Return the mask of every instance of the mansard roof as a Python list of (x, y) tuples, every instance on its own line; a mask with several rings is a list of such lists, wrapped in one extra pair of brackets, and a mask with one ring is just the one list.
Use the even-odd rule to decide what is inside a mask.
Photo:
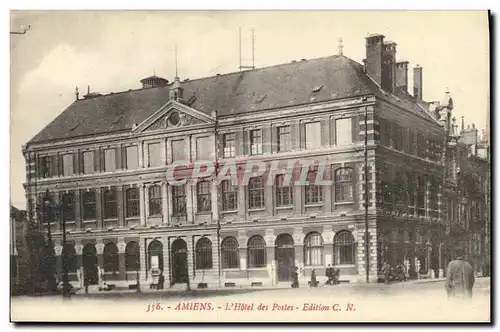
[[(300, 61), (252, 70), (219, 75), (181, 82), (184, 92), (184, 103), (190, 107), (210, 115), (214, 111), (221, 117), (328, 101), (367, 95), (372, 95), (391, 102), (428, 119), (432, 117), (408, 93), (398, 88), (393, 94), (385, 92), (365, 74), (362, 65), (342, 55)], [(118, 132), (130, 131), (137, 125), (141, 123), (168, 102), (171, 83), (164, 86), (114, 93), (87, 99), (76, 100), (32, 139), (29, 143), (33, 143)]]

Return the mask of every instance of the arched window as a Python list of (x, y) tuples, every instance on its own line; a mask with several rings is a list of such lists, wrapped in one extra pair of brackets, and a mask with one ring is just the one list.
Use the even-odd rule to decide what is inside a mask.
[(323, 239), (319, 233), (314, 232), (309, 234), (305, 237), (304, 244), (304, 264), (307, 266), (315, 266), (322, 265), (323, 249)]
[(266, 244), (264, 239), (260, 235), (256, 235), (251, 237), (248, 241), (248, 257), (249, 267), (262, 267), (266, 266)]
[(264, 181), (262, 177), (255, 177), (251, 178), (248, 185), (249, 197), (249, 209), (262, 208), (265, 206), (264, 203)]
[(149, 187), (148, 191), (149, 197), (149, 216), (161, 216), (162, 214), (162, 202), (161, 187), (157, 185), (152, 185), (154, 186)]
[(75, 220), (75, 204), (74, 193), (70, 192), (61, 195), (61, 202), (63, 207), (64, 219), (66, 221), (71, 221)]
[(129, 218), (133, 217), (137, 217), (140, 215), (139, 200), (140, 202), (139, 195), (139, 189), (137, 188), (131, 188), (126, 191), (126, 203), (127, 217)]
[(353, 202), (353, 168), (340, 168), (335, 171), (335, 198), (336, 202)]
[(96, 218), (96, 196), (94, 191), (84, 191), (82, 197), (83, 195), (83, 220), (95, 220)]
[(211, 192), (210, 187), (211, 183), (209, 181), (203, 180), (199, 182), (198, 182), (196, 186), (197, 188), (197, 206), (198, 212), (206, 212), (211, 211)]
[(136, 241), (132, 241), (127, 243), (125, 251), (125, 259), (126, 271), (136, 271), (140, 270), (140, 250), (139, 245)]
[(238, 187), (233, 185), (230, 180), (225, 180), (221, 182), (222, 198), (222, 207), (223, 211), (232, 211), (237, 210)]
[(63, 247), (62, 255), (63, 259), (63, 267), (66, 266), (68, 272), (76, 272), (77, 268), (77, 264), (76, 253), (75, 247), (72, 244), (68, 243)]
[(227, 237), (222, 241), (221, 246), (221, 258), (222, 268), (239, 268), (239, 253), (238, 242), (235, 238), (231, 237)]
[(317, 172), (313, 170), (314, 171), (309, 171), (307, 176), (307, 180), (309, 184), (305, 186), (305, 203), (306, 205), (322, 203), (323, 199), (322, 194), (322, 187), (318, 185), (315, 184), (316, 180)]
[(212, 267), (212, 245), (211, 241), (207, 238), (202, 238), (197, 241), (196, 246), (196, 269), (211, 269)]
[(108, 242), (104, 247), (103, 257), (104, 263), (104, 271), (107, 272), (119, 272), (118, 249), (116, 245), (116, 244), (112, 242)]
[(276, 206), (280, 207), (283, 206), (288, 206), (293, 205), (293, 197), (292, 190), (291, 181), (288, 181), (288, 183), (285, 183), (285, 175), (281, 174), (276, 176)]
[(355, 256), (356, 254), (354, 238), (352, 234), (348, 231), (340, 231), (335, 235), (334, 242), (334, 250), (335, 264), (355, 264)]
[(117, 202), (116, 191), (111, 189), (112, 190), (106, 190), (104, 193), (104, 218), (106, 219), (117, 218)]

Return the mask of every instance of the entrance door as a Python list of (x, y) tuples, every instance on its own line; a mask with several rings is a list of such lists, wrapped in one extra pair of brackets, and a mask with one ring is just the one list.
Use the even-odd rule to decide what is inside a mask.
[(172, 283), (186, 283), (188, 278), (187, 261), (187, 245), (185, 241), (181, 239), (178, 239), (173, 242), (171, 251), (172, 255)]
[(82, 262), (84, 273), (84, 277), (88, 278), (88, 285), (94, 285), (98, 284), (98, 265), (97, 252), (95, 246), (92, 244), (88, 244), (83, 248), (82, 257)]
[(295, 254), (293, 237), (288, 234), (280, 234), (277, 238), (275, 243), (276, 247), (275, 251), (277, 266), (278, 281), (291, 281), (292, 277), (292, 269), (294, 266)]

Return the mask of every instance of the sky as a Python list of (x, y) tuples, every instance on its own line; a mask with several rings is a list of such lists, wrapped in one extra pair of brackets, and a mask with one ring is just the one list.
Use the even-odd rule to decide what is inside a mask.
[[(181, 80), (188, 78), (192, 79), (237, 71), (239, 64), (239, 27), (242, 29), (243, 65), (251, 65), (251, 29), (255, 31), (255, 64), (257, 68), (304, 59), (309, 59), (333, 55), (338, 53), (338, 39), (342, 38), (344, 55), (360, 63), (365, 56), (365, 37), (371, 33), (381, 33), (397, 44), (397, 60), (408, 60), (412, 69), (417, 64), (423, 67), (423, 99), (429, 101), (442, 100), (447, 87), (454, 101), (457, 124), (464, 115), (466, 124), (475, 123), (478, 129), (486, 128), (489, 100), (489, 40), (488, 17), (485, 11), (234, 11), (11, 11), (10, 31), (19, 30), (22, 25), (32, 27), (25, 35), (10, 35), (10, 148), (11, 204), (25, 210), (25, 196), (22, 184), (25, 180), (25, 163), (21, 152), (22, 146), (74, 101), (75, 86), (79, 87), (81, 97), (90, 85), (92, 92), (108, 93), (140, 88), (140, 79), (154, 74), (172, 80), (175, 75), (175, 45), (177, 45), (178, 70)], [(409, 73), (409, 91), (413, 91), (411, 69)]]

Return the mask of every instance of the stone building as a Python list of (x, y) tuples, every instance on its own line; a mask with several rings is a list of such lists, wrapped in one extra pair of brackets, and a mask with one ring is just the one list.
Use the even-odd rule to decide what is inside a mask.
[[(441, 268), (452, 255), (442, 241), (453, 225), (461, 225), (456, 234), (470, 235), (472, 222), (463, 223), (457, 188), (460, 184), (457, 170), (460, 162), (467, 163), (466, 155), (458, 154), (459, 136), (452, 122), (453, 103), (449, 93), (441, 103), (423, 101), (423, 67), (414, 67), (413, 95), (408, 92), (408, 62), (396, 60), (396, 43), (384, 41), (384, 36), (377, 34), (366, 37), (366, 60), (360, 64), (342, 55), (342, 46), (337, 55), (193, 80), (174, 78), (173, 82), (154, 76), (143, 79), (141, 89), (103, 95), (90, 92), (81, 99), (76, 91), (76, 100), (62, 113), (23, 147), (27, 168), (26, 190), (29, 212), (47, 188), (56, 203), (63, 207), (52, 227), (59, 268), (65, 256), (71, 279), (76, 282), (80, 266), (93, 284), (100, 280), (119, 285), (134, 285), (138, 275), (143, 288), (152, 283), (154, 271), (162, 271), (167, 286), (185, 283), (230, 286), (272, 285), (288, 281), (295, 266), (304, 282), (314, 268), (320, 281), (325, 279), (325, 267), (331, 264), (340, 269), (341, 279), (353, 282), (376, 281), (383, 261), (406, 263), (412, 276)], [(283, 170), (251, 178), (248, 184), (217, 183), (212, 176), (178, 186), (169, 184), (166, 175), (169, 166), (180, 160), (211, 160), (218, 170), (234, 160), (239, 173), (245, 173), (248, 161), (283, 165), (305, 160), (326, 161), (324, 179), (334, 181), (330, 186), (317, 185), (313, 180), (306, 186), (285, 185)], [(67, 244), (63, 250), (60, 227), (62, 220), (67, 226)], [(178, 176), (190, 176), (191, 164), (177, 169)], [(314, 179), (319, 169), (312, 165), (307, 178)], [(365, 248), (365, 230), (368, 234), (368, 253)], [(365, 190), (368, 194), (368, 205), (365, 209)], [(40, 219), (39, 224), (46, 228), (46, 221)], [(273, 186), (266, 185), (270, 175)]]

